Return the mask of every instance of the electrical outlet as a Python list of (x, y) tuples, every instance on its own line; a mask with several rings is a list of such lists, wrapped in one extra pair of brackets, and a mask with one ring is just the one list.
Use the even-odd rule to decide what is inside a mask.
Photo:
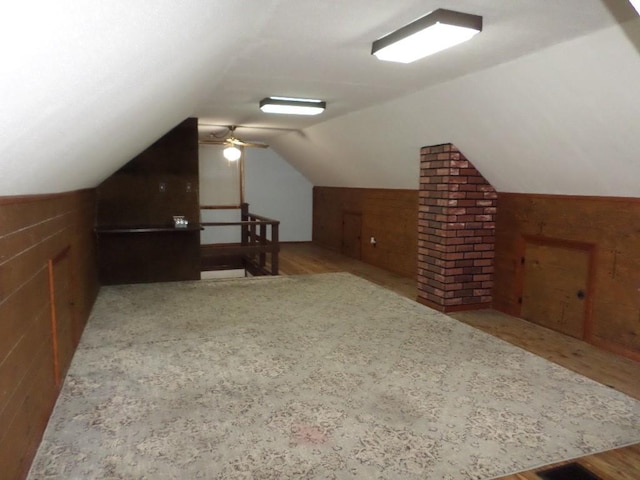
[(186, 187), (186, 191), (187, 193), (191, 193), (192, 191), (192, 186), (191, 182), (187, 182)]
[(159, 182), (159, 190), (161, 193), (165, 193), (167, 190), (167, 186), (166, 182)]

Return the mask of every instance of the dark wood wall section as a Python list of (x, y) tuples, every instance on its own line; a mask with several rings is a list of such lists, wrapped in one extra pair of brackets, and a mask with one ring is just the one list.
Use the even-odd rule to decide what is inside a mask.
[[(418, 194), (416, 190), (323, 187), (313, 187), (313, 241), (326, 248), (352, 256), (359, 255), (362, 261), (407, 277), (415, 278), (417, 271), (417, 238)], [(359, 245), (353, 245), (358, 236), (357, 226), (361, 229), (359, 233)], [(370, 243), (371, 236), (377, 240), (375, 246)]]
[[(584, 329), (562, 325), (562, 319), (553, 320), (560, 325), (547, 325), (555, 329), (571, 328), (573, 333), (598, 346), (640, 361), (640, 199), (559, 196), (499, 193), (496, 228), (496, 246), (494, 308), (516, 316), (527, 315), (528, 308), (523, 309), (522, 302), (546, 303), (549, 311), (560, 317), (567, 308), (582, 313), (582, 308), (574, 306), (576, 302), (584, 302)], [(545, 291), (553, 287), (539, 280), (558, 276), (562, 274), (564, 289), (570, 280), (574, 288), (563, 293), (555, 289), (556, 300), (549, 300)], [(580, 259), (580, 269), (569, 264), (572, 257)], [(531, 278), (524, 281), (528, 271)]]
[[(0, 470), (2, 478), (15, 479), (24, 477), (40, 440), (58, 393), (61, 379), (56, 377), (56, 372), (65, 373), (82, 330), (88, 318), (98, 290), (93, 230), (95, 209), (95, 192), (92, 190), (54, 195), (0, 198)], [(59, 322), (57, 330), (53, 329), (56, 311)], [(52, 304), (52, 298), (58, 303), (56, 309)]]
[[(184, 121), (115, 173), (98, 187), (97, 223), (100, 279), (103, 284), (135, 283), (200, 279), (200, 259), (198, 175), (198, 152), (197, 119), (191, 118)], [(190, 225), (189, 229), (173, 229), (173, 218), (176, 214), (186, 217)]]
[(184, 215), (191, 224), (199, 224), (198, 175), (198, 152), (197, 119), (191, 118), (181, 123), (99, 185), (97, 192), (98, 196), (97, 225), (101, 227), (173, 226), (172, 215)]

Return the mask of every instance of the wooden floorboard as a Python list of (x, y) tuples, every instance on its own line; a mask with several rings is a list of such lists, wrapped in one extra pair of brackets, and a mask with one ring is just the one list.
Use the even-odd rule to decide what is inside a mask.
[[(594, 380), (640, 400), (640, 363), (599, 349), (584, 342), (525, 321), (493, 310), (482, 310), (470, 312), (460, 312), (450, 315), (454, 318)], [(282, 243), (280, 255), (280, 274), (287, 275), (339, 272), (348, 272), (361, 277), (411, 299), (417, 299), (417, 279), (403, 277), (308, 243)], [(640, 444), (583, 457), (576, 461), (595, 473), (603, 480), (640, 480)], [(536, 470), (503, 477), (499, 480), (541, 480), (534, 472), (551, 467), (547, 466)]]

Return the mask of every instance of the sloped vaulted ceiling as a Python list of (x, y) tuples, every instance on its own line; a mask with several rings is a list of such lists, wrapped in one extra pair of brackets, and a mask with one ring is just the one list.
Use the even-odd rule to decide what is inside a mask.
[[(0, 5), (0, 195), (58, 192), (94, 186), (186, 117), (199, 116), (204, 124), (236, 124), (293, 129), (289, 134), (279, 130), (255, 130), (255, 140), (266, 140), (316, 185), (416, 188), (418, 184), (418, 151), (421, 145), (449, 142), (456, 143), (500, 191), (639, 196), (640, 109), (640, 54), (640, 24), (628, 3), (611, 0), (524, 0), (515, 3), (502, 0), (409, 0), (405, 2), (288, 0), (138, 0), (134, 1), (24, 0)], [(485, 16), (485, 28), (475, 41), (408, 66), (382, 64), (368, 55), (371, 41), (432, 9), (444, 6)], [(256, 110), (259, 99), (274, 94), (325, 98), (330, 103), (326, 114), (312, 119), (269, 117)]]
[(187, 117), (192, 116), (203, 93), (216, 87), (216, 82), (232, 60), (234, 49), (247, 33), (261, 29), (268, 10), (246, 16), (246, 10), (255, 10), (255, 2), (240, 0), (211, 2), (162, 0), (54, 1), (15, 0), (3, 3), (0, 9), (0, 170), (0, 195), (26, 194), (65, 191), (94, 186)]
[(450, 142), (455, 143), (499, 191), (536, 193), (640, 197), (640, 55), (627, 35), (640, 39), (640, 19), (626, 25), (627, 31), (612, 27), (461, 78), (446, 82), (410, 95), (338, 118), (277, 139), (275, 147), (318, 185), (408, 188), (418, 188), (418, 151), (420, 146)]

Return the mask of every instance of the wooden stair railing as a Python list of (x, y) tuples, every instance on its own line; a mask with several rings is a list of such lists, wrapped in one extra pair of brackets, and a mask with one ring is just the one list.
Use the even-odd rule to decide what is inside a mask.
[(219, 269), (243, 268), (253, 275), (278, 275), (279, 267), (278, 255), (280, 250), (279, 243), (279, 221), (255, 214), (249, 212), (249, 206), (244, 202), (241, 206), (241, 221), (231, 222), (201, 222), (202, 227), (241, 226), (241, 244), (209, 244), (201, 245), (202, 259), (203, 266), (216, 263)]

